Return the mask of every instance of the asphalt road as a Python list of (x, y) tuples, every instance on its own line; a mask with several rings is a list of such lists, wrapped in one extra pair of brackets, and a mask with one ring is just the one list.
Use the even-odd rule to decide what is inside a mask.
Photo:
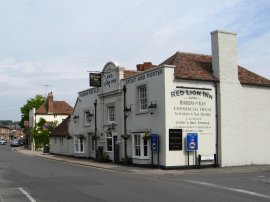
[(180, 174), (166, 174), (160, 175), (139, 173), (118, 172), (93, 168), (40, 158), (20, 154), (12, 151), (9, 145), (4, 146), (0, 145), (0, 201), (5, 202), (48, 201), (52, 202), (57, 201), (69, 202), (74, 201), (126, 201), (153, 201), (157, 202), (162, 201), (216, 201), (220, 202), (237, 201), (270, 201), (270, 170), (251, 171), (226, 173), (214, 173)]

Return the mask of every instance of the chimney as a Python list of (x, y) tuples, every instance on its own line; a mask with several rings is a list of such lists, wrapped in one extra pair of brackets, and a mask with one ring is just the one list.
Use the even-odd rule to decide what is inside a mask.
[(53, 95), (51, 91), (49, 94), (48, 92), (47, 101), (47, 105), (48, 113), (52, 113), (53, 111)]
[(154, 67), (156, 67), (156, 65), (152, 65), (152, 63), (150, 62), (145, 62), (142, 64), (138, 64), (136, 65), (137, 69), (137, 71), (144, 71), (150, 69)]
[(238, 76), (237, 52), (237, 42), (236, 38), (237, 34), (235, 33), (217, 30), (212, 32), (211, 31), (212, 51), (212, 65), (214, 74), (220, 81), (221, 82), (228, 82), (239, 83)]

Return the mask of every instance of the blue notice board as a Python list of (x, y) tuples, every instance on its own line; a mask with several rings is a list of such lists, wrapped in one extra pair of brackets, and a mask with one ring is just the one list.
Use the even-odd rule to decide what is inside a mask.
[(186, 151), (197, 151), (198, 149), (198, 134), (196, 133), (187, 133), (186, 140)]
[(151, 137), (151, 151), (155, 152), (159, 151), (159, 136), (156, 134), (151, 134), (150, 139)]

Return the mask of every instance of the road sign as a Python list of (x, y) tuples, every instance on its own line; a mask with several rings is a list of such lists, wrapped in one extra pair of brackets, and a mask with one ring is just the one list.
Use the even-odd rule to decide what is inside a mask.
[(159, 152), (159, 136), (156, 134), (151, 134), (150, 139), (151, 137), (151, 151), (157, 152), (158, 150)]
[(198, 149), (198, 134), (196, 133), (187, 133), (186, 140), (186, 151), (197, 151)]

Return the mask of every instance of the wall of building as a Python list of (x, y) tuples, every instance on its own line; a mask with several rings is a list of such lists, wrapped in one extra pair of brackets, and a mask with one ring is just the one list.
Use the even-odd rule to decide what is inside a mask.
[[(165, 133), (166, 139), (166, 166), (179, 166), (196, 165), (196, 155), (214, 155), (216, 152), (216, 107), (215, 84), (212, 82), (205, 82), (186, 80), (178, 80), (174, 79), (174, 68), (166, 68), (166, 85), (164, 98), (166, 98), (166, 129)], [(172, 140), (170, 142), (170, 136), (169, 129), (182, 129), (182, 149), (174, 150)], [(188, 133), (198, 133), (198, 147), (197, 154), (195, 151), (187, 152), (186, 149), (186, 137)]]
[(223, 155), (222, 162), (222, 166), (235, 166), (240, 165), (263, 164), (270, 164), (270, 158), (269, 156), (270, 152), (270, 147), (267, 145), (270, 141), (269, 130), (270, 132), (270, 118), (269, 113), (270, 105), (269, 101), (270, 97), (270, 88), (242, 85), (242, 101), (239, 106), (241, 110), (237, 111), (238, 115), (234, 120), (239, 127), (232, 128), (235, 134), (229, 134), (227, 138), (222, 138), (223, 144), (222, 151)]
[[(71, 120), (69, 126), (69, 132), (72, 137), (73, 137), (70, 141), (72, 144), (72, 154), (69, 155), (71, 155), (87, 157), (95, 157), (95, 151), (91, 149), (91, 144), (92, 140), (91, 135), (93, 135), (95, 131), (94, 130), (95, 123), (94, 120), (95, 120), (94, 115), (94, 103), (97, 98), (98, 98), (97, 95), (99, 91), (98, 89), (89, 89), (78, 93), (80, 94), (75, 105), (73, 115), (71, 116)], [(74, 150), (74, 136), (79, 136), (77, 135), (82, 135), (85, 137), (84, 142), (84, 152), (82, 153), (76, 153)], [(88, 111), (93, 115), (90, 122), (86, 122), (85, 117), (85, 112)], [(74, 122), (74, 116), (75, 116), (79, 117)]]
[(50, 153), (53, 153), (63, 155), (67, 155), (67, 156), (71, 155), (70, 152), (70, 147), (73, 147), (73, 142), (72, 142), (73, 140), (72, 139), (68, 139), (64, 137), (65, 138), (61, 137), (50, 137)]
[[(127, 88), (127, 98), (126, 102), (127, 106), (131, 107), (131, 112), (127, 119), (127, 129), (128, 133), (132, 135), (135, 133), (143, 133), (149, 131), (153, 134), (158, 134), (160, 138), (160, 154), (159, 158), (160, 165), (165, 165), (165, 153), (163, 152), (165, 149), (165, 99), (164, 95), (165, 87), (165, 80), (164, 82), (165, 75), (164, 68), (157, 68), (155, 69), (150, 69), (136, 76), (128, 78), (124, 82)], [(138, 87), (146, 84), (147, 94), (147, 107), (152, 103), (157, 105), (155, 112), (151, 115), (147, 109), (144, 113), (139, 111), (138, 91)], [(137, 163), (146, 164), (151, 164), (151, 153), (148, 159), (143, 160), (134, 158), (133, 162)], [(131, 157), (133, 151), (132, 136), (128, 141), (128, 153)], [(154, 164), (157, 164), (157, 155), (158, 154), (154, 153)], [(149, 153), (150, 151), (150, 139), (149, 142)]]

